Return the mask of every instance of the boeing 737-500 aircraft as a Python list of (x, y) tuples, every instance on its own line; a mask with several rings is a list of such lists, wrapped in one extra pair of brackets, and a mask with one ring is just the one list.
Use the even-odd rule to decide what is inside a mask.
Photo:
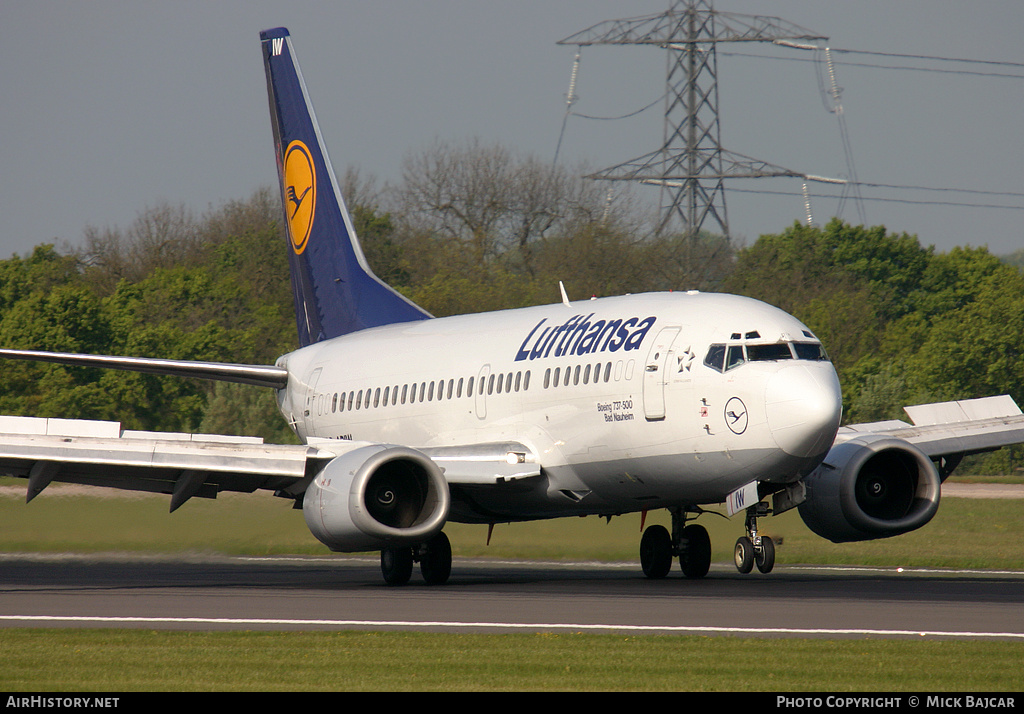
[(443, 529), (447, 522), (489, 524), (582, 515), (606, 516), (668, 509), (672, 529), (653, 524), (642, 534), (639, 560), (649, 578), (666, 577), (676, 559), (687, 578), (707, 575), (712, 553), (706, 529), (692, 521), (711, 505), (745, 517), (745, 531), (734, 547), (738, 570), (770, 572), (776, 556), (771, 539), (758, 533), (758, 519), (796, 507), (811, 530), (835, 542), (896, 536), (927, 524), (939, 507), (940, 485), (963, 455), (1024, 441), (1024, 415), (1008, 396), (907, 408), (913, 424), (898, 421), (842, 427), (838, 377), (819, 339), (797, 319), (762, 302), (732, 295), (685, 292), (633, 295), (436, 319), (373, 276), (360, 248), (331, 167), (287, 29), (277, 28), (260, 33), (301, 346), (271, 367), (5, 350), (3, 356), (262, 385), (276, 390), (280, 410), (301, 440), (301, 446), (269, 445), (253, 439), (124, 431), (118, 423), (0, 417), (0, 472), (27, 478), (29, 501), (54, 480), (170, 494), (172, 512), (193, 496), (214, 498), (220, 491), (270, 490), (300, 507), (313, 535), (335, 552), (379, 551), (385, 581), (406, 584), (417, 561), (426, 583), (444, 583), (451, 573), (452, 551)]

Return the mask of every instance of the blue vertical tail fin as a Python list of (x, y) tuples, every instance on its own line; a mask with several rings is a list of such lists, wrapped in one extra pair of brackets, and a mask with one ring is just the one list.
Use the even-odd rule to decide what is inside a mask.
[(303, 346), (371, 327), (425, 319), (430, 315), (377, 278), (368, 265), (358, 242), (324, 145), (287, 29), (277, 28), (260, 32), (286, 228), (290, 243), (289, 255), (299, 341)]

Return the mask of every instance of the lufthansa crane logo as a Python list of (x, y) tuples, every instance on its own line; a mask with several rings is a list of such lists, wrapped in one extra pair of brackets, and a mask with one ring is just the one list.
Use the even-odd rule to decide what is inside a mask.
[(295, 254), (301, 254), (307, 246), (315, 214), (316, 196), (316, 177), (315, 168), (310, 151), (303, 142), (296, 140), (289, 144), (284, 157), (284, 188), (289, 234)]
[(734, 434), (743, 434), (747, 428), (748, 422), (748, 415), (745, 405), (742, 400), (737, 397), (730, 398), (725, 407), (724, 414), (727, 426)]

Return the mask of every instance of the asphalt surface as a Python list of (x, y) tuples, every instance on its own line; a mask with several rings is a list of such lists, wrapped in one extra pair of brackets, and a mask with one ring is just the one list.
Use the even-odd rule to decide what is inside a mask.
[(425, 586), (415, 572), (411, 584), (393, 589), (382, 584), (376, 558), (174, 559), (142, 557), (0, 556), (0, 627), (143, 627), (153, 629), (339, 630), (348, 629), (454, 631), (464, 632), (573, 631), (694, 634), (757, 637), (955, 638), (1024, 640), (1024, 572), (844, 568), (780, 566), (771, 574), (739, 575), (731, 565), (715, 565), (705, 580), (685, 580), (677, 570), (660, 582), (645, 580), (636, 564), (617, 565), (472, 561), (456, 559), (450, 581), (445, 586)]
[[(393, 589), (383, 585), (376, 557), (272, 558), (191, 558), (148, 556), (0, 555), (0, 627), (135, 627), (202, 630), (235, 629), (298, 630), (372, 629), (479, 632), (574, 631), (693, 634), (762, 637), (1024, 639), (1024, 572), (805, 566), (779, 566), (770, 574), (739, 575), (730, 564), (715, 564), (706, 579), (690, 581), (676, 570), (664, 581), (645, 580), (638, 564), (546, 563), (455, 559), (451, 580), (445, 586), (425, 586), (415, 572), (409, 585)], [(970, 498), (1022, 498), (1024, 485), (944, 484), (944, 496)]]

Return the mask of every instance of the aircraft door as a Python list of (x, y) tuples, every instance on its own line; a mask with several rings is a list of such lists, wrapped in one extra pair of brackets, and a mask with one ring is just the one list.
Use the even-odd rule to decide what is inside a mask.
[(478, 381), (475, 398), (476, 414), (479, 419), (485, 419), (487, 414), (486, 407), (486, 386), (487, 380), (490, 374), (490, 364), (483, 366), (478, 375)]
[(649, 421), (663, 420), (666, 416), (665, 401), (665, 386), (669, 379), (668, 370), (668, 362), (673, 342), (680, 331), (681, 327), (665, 327), (657, 335), (645, 363), (643, 386), (643, 397), (645, 417)]
[(323, 371), (323, 367), (318, 367), (312, 372), (306, 386), (306, 395), (304, 411), (303, 411), (305, 426), (305, 430), (307, 434), (312, 433), (312, 425), (317, 414), (317, 406), (316, 401), (317, 397), (316, 388), (319, 379)]

